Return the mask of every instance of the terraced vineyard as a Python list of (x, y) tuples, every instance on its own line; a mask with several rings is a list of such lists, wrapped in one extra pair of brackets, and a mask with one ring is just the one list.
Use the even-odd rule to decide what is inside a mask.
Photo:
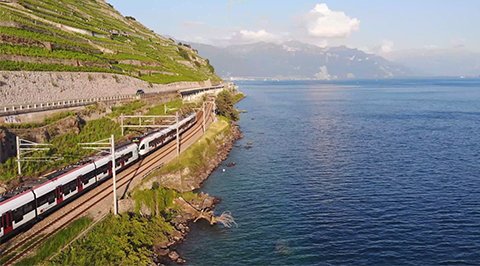
[(121, 14), (111, 5), (102, 0), (0, 0), (0, 70), (53, 71), (76, 71), (117, 73), (137, 77), (150, 83), (169, 83), (179, 81), (201, 81), (206, 80), (217, 81), (221, 80), (215, 74), (214, 68), (210, 65), (208, 60), (200, 58), (195, 50), (183, 45), (176, 45), (173, 41), (153, 32), (132, 17), (125, 17)]

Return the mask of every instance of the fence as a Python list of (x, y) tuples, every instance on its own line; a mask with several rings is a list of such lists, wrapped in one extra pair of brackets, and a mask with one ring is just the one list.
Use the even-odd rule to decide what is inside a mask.
[(132, 99), (137, 97), (134, 95), (118, 95), (120, 96), (103, 97), (75, 100), (53, 101), (44, 103), (28, 104), (17, 105), (9, 106), (0, 106), (0, 116), (12, 115), (24, 113), (43, 111), (64, 108), (83, 106), (91, 104), (95, 102), (100, 102), (119, 101)]

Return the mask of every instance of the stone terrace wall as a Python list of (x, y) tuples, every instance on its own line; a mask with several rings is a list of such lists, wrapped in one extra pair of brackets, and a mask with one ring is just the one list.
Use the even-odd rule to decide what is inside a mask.
[(147, 93), (171, 91), (176, 91), (181, 89), (201, 87), (205, 84), (197, 82), (180, 82), (163, 85), (157, 84), (149, 85), (149, 83), (136, 78), (116, 74), (100, 73), (72, 72), (42, 72), (20, 71), (0, 71), (0, 106), (6, 106), (22, 104), (30, 104), (57, 101), (82, 99), (123, 95), (134, 95), (139, 88)]

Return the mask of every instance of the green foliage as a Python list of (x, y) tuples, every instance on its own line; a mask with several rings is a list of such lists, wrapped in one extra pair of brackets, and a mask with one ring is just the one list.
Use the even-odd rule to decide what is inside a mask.
[(198, 61), (194, 61), (194, 64), (198, 67), (199, 67), (200, 69), (201, 65)]
[[(155, 36), (151, 31), (139, 23), (135, 23), (135, 18), (131, 17), (105, 16), (109, 13), (121, 14), (109, 6), (105, 6), (93, 1), (79, 1), (67, 0), (63, 1), (45, 0), (41, 1), (29, 0), (19, 0), (18, 3), (25, 8), (27, 12), (23, 12), (6, 6), (0, 6), (2, 20), (19, 23), (22, 27), (0, 27), (0, 33), (16, 43), (22, 43), (22, 45), (12, 45), (7, 41), (0, 45), (0, 50), (5, 54), (77, 60), (88, 62), (100, 62), (105, 63), (105, 68), (79, 67), (71, 67), (52, 64), (21, 64), (0, 62), (0, 70), (61, 71), (111, 72), (120, 74), (135, 73), (142, 69), (150, 69), (154, 71), (165, 71), (175, 73), (175, 75), (161, 75), (149, 76), (142, 75), (141, 79), (148, 82), (164, 84), (180, 81), (203, 81), (209, 79), (213, 81), (221, 80), (214, 72), (213, 67), (196, 64), (197, 68), (193, 69), (181, 64), (177, 60), (189, 60), (196, 57), (184, 49), (180, 48), (169, 40)], [(123, 60), (129, 59), (145, 62), (154, 62), (157, 64), (137, 65), (118, 64)], [(87, 31), (83, 33), (67, 31), (52, 25), (58, 23)], [(53, 51), (40, 47), (47, 42), (52, 45)], [(49, 23), (32, 18), (29, 13), (51, 22)], [(90, 32), (99, 33), (107, 38), (91, 36)], [(112, 51), (103, 53), (104, 49)], [(110, 30), (116, 31), (110, 35)]]
[(166, 103), (167, 108), (170, 109), (166, 114), (165, 111), (165, 107), (163, 104), (158, 106), (150, 107), (146, 114), (147, 115), (163, 115), (170, 114), (174, 113), (183, 106), (183, 102), (182, 99), (177, 99)]
[(20, 55), (24, 56), (45, 57), (49, 58), (70, 59), (74, 59), (87, 61), (98, 62), (103, 62), (98, 57), (94, 56), (84, 53), (74, 51), (55, 49), (51, 51), (41, 47), (29, 46), (24, 46), (5, 44), (0, 44), (0, 49), (3, 54)]
[(122, 73), (115, 70), (105, 68), (93, 67), (88, 67), (72, 66), (56, 64), (29, 63), (25, 62), (5, 61), (0, 61), (0, 69), (10, 71), (46, 71), (69, 72), (101, 72), (118, 73)]
[(235, 121), (239, 120), (239, 115), (237, 110), (233, 106), (236, 102), (234, 96), (230, 91), (224, 90), (217, 95), (216, 102), (217, 110), (219, 115), (224, 116), (233, 121)]
[(181, 57), (188, 61), (192, 60), (191, 59), (187, 51), (181, 48), (180, 47), (178, 52)]
[(191, 146), (179, 156), (168, 163), (159, 170), (152, 173), (149, 178), (163, 174), (172, 172), (188, 168), (194, 173), (206, 166), (207, 160), (217, 153), (217, 147), (215, 139), (222, 134), (229, 131), (230, 127), (228, 123), (223, 121), (220, 121), (216, 123), (212, 123), (202, 138)]
[[(77, 144), (100, 140), (108, 138), (113, 134), (117, 140), (121, 139), (121, 130), (117, 123), (107, 118), (102, 118), (97, 120), (88, 121), (84, 124), (80, 126), (80, 133), (76, 134), (72, 132), (54, 138), (48, 143), (52, 144), (50, 151), (46, 152), (39, 152), (35, 155), (49, 156), (62, 155), (64, 159), (59, 161), (48, 163), (50, 164), (41, 164), (34, 162), (26, 162), (22, 164), (22, 171), (24, 175), (30, 175), (48, 170), (57, 168), (61, 166), (71, 164), (92, 153), (92, 151), (83, 149)], [(15, 160), (14, 158), (9, 158), (4, 164), (0, 164), (0, 181), (8, 181), (18, 176)]]
[(135, 201), (136, 205), (136, 213), (139, 214), (143, 206), (147, 207), (150, 211), (153, 216), (160, 215), (160, 214), (173, 206), (173, 199), (178, 195), (174, 190), (152, 186), (152, 189), (148, 190), (140, 190), (135, 192), (132, 197)]
[(125, 115), (133, 115), (135, 111), (139, 110), (140, 109), (146, 105), (146, 103), (144, 101), (140, 100), (135, 100), (135, 101), (116, 107), (112, 107), (112, 113), (108, 116), (113, 117), (119, 117), (122, 113)]
[(96, 225), (86, 236), (77, 240), (67, 249), (51, 260), (47, 265), (147, 265), (152, 261), (149, 257), (155, 243), (167, 240), (166, 233), (173, 231), (173, 227), (161, 216), (156, 216), (149, 218), (142, 217), (135, 215), (130, 216), (125, 214), (121, 214), (117, 216), (108, 215), (105, 220)]
[(234, 95), (233, 99), (235, 104), (237, 103), (245, 97), (246, 96), (242, 93), (238, 92), (235, 94)]
[(34, 257), (26, 258), (17, 263), (16, 265), (36, 265), (41, 263), (58, 252), (59, 252), (62, 247), (67, 244), (88, 227), (93, 221), (89, 218), (83, 217), (74, 221), (64, 229), (63, 229), (42, 243), (36, 248), (36, 253)]

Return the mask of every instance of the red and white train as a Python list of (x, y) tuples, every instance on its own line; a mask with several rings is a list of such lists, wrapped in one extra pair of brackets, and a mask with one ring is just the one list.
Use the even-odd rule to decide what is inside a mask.
[[(104, 154), (103, 156), (72, 166), (68, 167), (45, 176), (36, 181), (30, 182), (14, 190), (1, 195), (0, 202), (1, 225), (0, 230), (0, 243), (4, 239), (13, 235), (21, 228), (26, 225), (34, 223), (62, 206), (66, 202), (75, 198), (82, 194), (88, 189), (97, 185), (112, 176), (113, 164), (111, 158), (111, 154)], [(118, 172), (123, 170), (140, 159), (158, 149), (176, 137), (177, 123), (166, 128), (150, 132), (143, 136), (135, 138), (131, 143), (115, 148), (115, 170)], [(179, 132), (182, 133), (192, 126), (196, 121), (196, 114), (192, 113), (185, 118), (178, 122)]]

